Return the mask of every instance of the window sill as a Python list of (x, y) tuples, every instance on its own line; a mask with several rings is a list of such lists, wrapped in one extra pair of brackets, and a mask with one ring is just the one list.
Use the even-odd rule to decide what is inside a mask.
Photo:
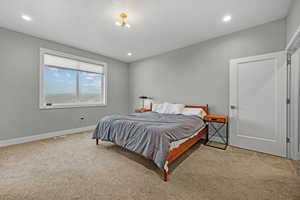
[(106, 104), (62, 104), (58, 105), (58, 104), (56, 105), (48, 106), (40, 105), (40, 109), (57, 109), (72, 108), (77, 108), (92, 107), (105, 107), (108, 105)]

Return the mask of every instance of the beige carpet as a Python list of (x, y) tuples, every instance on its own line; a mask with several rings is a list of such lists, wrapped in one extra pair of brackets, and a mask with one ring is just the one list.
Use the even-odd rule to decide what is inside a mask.
[(103, 200), (110, 199), (135, 199), (139, 200), (152, 199), (158, 200), (167, 199), (187, 200), (191, 199), (204, 200), (246, 200), (251, 199), (255, 200), (268, 199), (300, 200), (300, 185), (296, 176), (296, 166), (292, 161), (268, 155), (230, 147), (224, 151), (197, 144), (172, 165), (168, 182), (163, 182), (160, 172), (152, 162), (109, 143), (102, 143), (98, 146), (90, 139), (91, 133), (82, 133), (73, 135), (13, 146), (0, 148), (0, 199), (31, 199), (46, 200), (79, 199), (99, 199)]

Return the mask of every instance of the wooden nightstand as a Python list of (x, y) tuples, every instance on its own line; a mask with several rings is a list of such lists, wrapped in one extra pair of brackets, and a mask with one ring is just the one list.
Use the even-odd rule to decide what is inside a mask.
[(138, 113), (149, 112), (152, 110), (148, 109), (140, 108), (142, 109), (135, 109), (134, 113), (135, 112)]
[[(208, 126), (210, 126), (212, 131), (213, 131), (211, 136), (209, 136), (209, 131), (206, 138), (207, 144), (205, 145), (225, 150), (227, 150), (226, 149), (228, 145), (228, 118), (227, 116), (215, 115), (206, 115), (204, 118), (204, 120)], [(208, 145), (209, 140), (217, 135), (218, 135), (220, 139), (224, 142), (225, 146), (224, 148)], [(225, 129), (225, 136), (222, 135), (220, 131), (221, 131), (224, 127)], [(222, 125), (219, 126), (216, 126), (217, 123)]]

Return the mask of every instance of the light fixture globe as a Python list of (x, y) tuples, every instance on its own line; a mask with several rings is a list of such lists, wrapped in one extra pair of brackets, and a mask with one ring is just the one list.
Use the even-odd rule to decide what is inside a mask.
[(120, 16), (122, 19), (126, 19), (127, 18), (127, 14), (125, 13), (121, 13)]
[(128, 17), (126, 13), (121, 13), (120, 15), (121, 21), (118, 21), (114, 24), (121, 27), (131, 28), (129, 27), (131, 27), (130, 24), (129, 25), (126, 21), (125, 23), (125, 19), (127, 19), (127, 17)]

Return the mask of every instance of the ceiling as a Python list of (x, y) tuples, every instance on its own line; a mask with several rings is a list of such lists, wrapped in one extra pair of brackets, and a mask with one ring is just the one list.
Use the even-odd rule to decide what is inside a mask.
[[(179, 48), (184, 47), (208, 39), (286, 17), (290, 2), (289, 0), (1, 0), (0, 5), (0, 26), (42, 38), (54, 41), (114, 58), (126, 62), (131, 62)], [(118, 15), (123, 11), (128, 14), (128, 22), (132, 28), (122, 28), (115, 25)], [(225, 14), (230, 14), (232, 17), (232, 21), (228, 23), (224, 23), (222, 19)], [(24, 21), (21, 17), (23, 13), (33, 18), (30, 22)], [(127, 55), (128, 52), (132, 52), (132, 56)]]

